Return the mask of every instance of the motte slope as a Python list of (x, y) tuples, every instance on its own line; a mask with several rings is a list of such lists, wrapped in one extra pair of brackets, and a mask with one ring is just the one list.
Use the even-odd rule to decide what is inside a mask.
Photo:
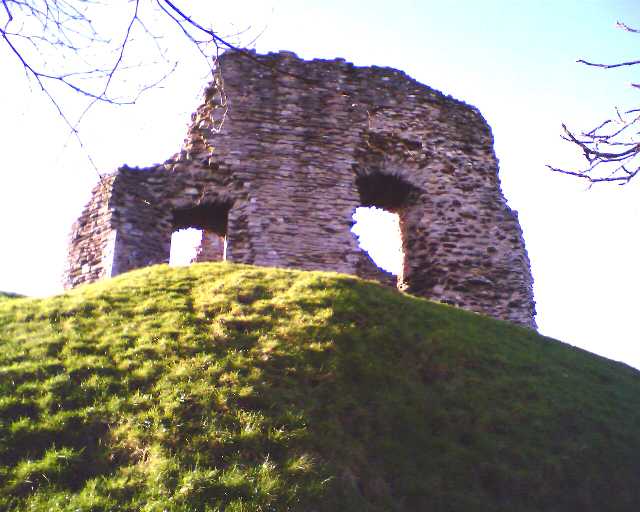
[(640, 376), (637, 371), (541, 336), (529, 330), (409, 296), (343, 275), (277, 270), (225, 264), (202, 264), (184, 268), (152, 267), (44, 300), (17, 298), (0, 301), (0, 510), (19, 511), (392, 511), (640, 511)]

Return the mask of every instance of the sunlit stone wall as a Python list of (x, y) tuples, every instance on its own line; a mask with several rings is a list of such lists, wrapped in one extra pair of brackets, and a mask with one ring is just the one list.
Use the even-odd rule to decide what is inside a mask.
[[(226, 240), (226, 260), (258, 265), (339, 271), (390, 283), (408, 292), (525, 325), (535, 327), (531, 272), (517, 216), (507, 205), (501, 192), (491, 130), (476, 109), (421, 84), (396, 69), (373, 67), (357, 67), (340, 59), (305, 61), (288, 52), (267, 55), (227, 53), (219, 60), (220, 72), (205, 91), (204, 101), (194, 114), (181, 152), (163, 163), (144, 169), (121, 168), (96, 189), (93, 198), (72, 230), (66, 286), (70, 287), (169, 259), (171, 232), (190, 226)], [(398, 279), (376, 267), (351, 232), (354, 210), (360, 206), (376, 206), (398, 214), (403, 248), (403, 267)], [(202, 255), (220, 253), (203, 247)]]

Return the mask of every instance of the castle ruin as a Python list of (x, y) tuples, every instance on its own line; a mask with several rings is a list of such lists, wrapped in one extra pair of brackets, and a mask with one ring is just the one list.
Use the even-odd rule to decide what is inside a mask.
[[(535, 314), (530, 266), (518, 220), (501, 193), (491, 131), (478, 110), (419, 83), (398, 70), (376, 67), (357, 67), (341, 59), (305, 61), (288, 52), (264, 55), (226, 52), (219, 60), (217, 72), (192, 120), (182, 150), (167, 161), (144, 169), (123, 167), (94, 187), (91, 199), (72, 229), (65, 283), (66, 289), (149, 265), (168, 262), (173, 231), (191, 226), (204, 231), (197, 261), (225, 260), (264, 266), (337, 271), (396, 285), (407, 292), (534, 328)], [(354, 210), (361, 206), (376, 206), (399, 215), (404, 266), (397, 278), (377, 267), (351, 233)]]

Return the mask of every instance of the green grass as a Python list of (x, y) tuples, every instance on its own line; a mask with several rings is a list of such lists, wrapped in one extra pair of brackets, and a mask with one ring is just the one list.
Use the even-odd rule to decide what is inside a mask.
[(24, 297), (21, 295), (16, 293), (0, 291), (0, 301), (6, 300), (8, 299), (19, 298)]
[(220, 264), (202, 264), (184, 268), (151, 267), (47, 299), (18, 298), (0, 301), (0, 511), (354, 511), (640, 511), (640, 374), (627, 366), (600, 358), (517, 326), (412, 297), (346, 276)]

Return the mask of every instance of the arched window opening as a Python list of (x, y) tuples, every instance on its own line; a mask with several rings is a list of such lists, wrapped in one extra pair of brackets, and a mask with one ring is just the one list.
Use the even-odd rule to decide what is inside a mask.
[(402, 241), (398, 214), (377, 207), (358, 207), (353, 216), (355, 223), (351, 231), (357, 236), (360, 248), (366, 252), (377, 266), (395, 276), (401, 275), (402, 271), (403, 259)]
[[(404, 278), (405, 255), (403, 249), (402, 217), (406, 208), (417, 198), (420, 190), (399, 176), (394, 174), (377, 171), (369, 171), (358, 174), (355, 181), (360, 197), (361, 207), (356, 209), (354, 216), (355, 224), (351, 231), (358, 236), (361, 249), (367, 253), (369, 258), (362, 262), (358, 270), (358, 276), (380, 280), (384, 283), (389, 283), (389, 273), (397, 277), (396, 284), (402, 285)], [(372, 269), (371, 260), (378, 268)], [(388, 274), (384, 275), (379, 269), (385, 270)]]
[(189, 208), (176, 209), (173, 213), (173, 223), (174, 231), (172, 235), (170, 265), (187, 265), (194, 262), (221, 261), (226, 259), (226, 241), (228, 222), (228, 215), (231, 205), (230, 203), (208, 203)]

